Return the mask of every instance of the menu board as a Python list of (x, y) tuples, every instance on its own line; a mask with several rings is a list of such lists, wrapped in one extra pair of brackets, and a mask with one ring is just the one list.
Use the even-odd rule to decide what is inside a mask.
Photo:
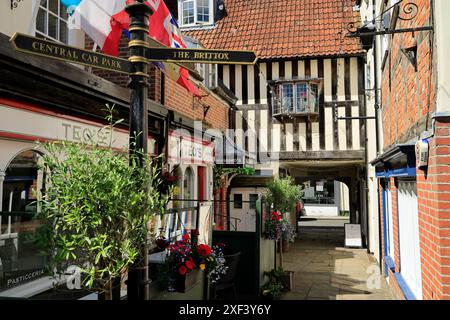
[(354, 247), (361, 248), (362, 246), (361, 229), (361, 225), (359, 224), (352, 224), (349, 223), (345, 224), (345, 247)]

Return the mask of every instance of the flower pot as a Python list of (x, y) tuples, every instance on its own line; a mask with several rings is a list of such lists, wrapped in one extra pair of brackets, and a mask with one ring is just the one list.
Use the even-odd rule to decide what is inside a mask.
[(184, 293), (186, 292), (196, 285), (201, 279), (202, 271), (200, 270), (194, 270), (184, 275), (177, 275), (175, 281), (175, 288), (177, 292)]

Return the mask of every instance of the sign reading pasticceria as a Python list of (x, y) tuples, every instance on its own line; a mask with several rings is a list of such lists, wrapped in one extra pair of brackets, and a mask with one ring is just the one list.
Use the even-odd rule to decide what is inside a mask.
[(251, 51), (228, 51), (222, 50), (200, 49), (195, 49), (151, 48), (147, 53), (146, 57), (151, 61), (185, 62), (192, 62), (216, 64), (255, 64), (257, 59), (256, 54)]
[(127, 60), (118, 58), (85, 50), (80, 49), (50, 41), (45, 40), (18, 33), (16, 33), (10, 40), (14, 48), (19, 51), (34, 54), (51, 58), (85, 65), (118, 72), (127, 73), (131, 73), (131, 63)]

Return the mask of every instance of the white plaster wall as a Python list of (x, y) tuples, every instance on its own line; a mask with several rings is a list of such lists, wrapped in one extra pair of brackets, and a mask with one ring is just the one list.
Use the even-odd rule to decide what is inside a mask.
[[(368, 182), (368, 190), (367, 194), (368, 202), (368, 209), (369, 251), (374, 254), (375, 258), (380, 261), (379, 243), (381, 240), (379, 237), (379, 221), (378, 198), (378, 181), (375, 175), (375, 168), (367, 162), (368, 174), (366, 178)], [(375, 77), (376, 73), (380, 80), (382, 72), (381, 67), (382, 58), (381, 43), (381, 37), (376, 37), (378, 56), (378, 70), (374, 71), (374, 59), (373, 50), (368, 50), (367, 55), (366, 66), (365, 70), (369, 69), (371, 73), (365, 76), (371, 78), (366, 83), (370, 83), (371, 88), (365, 89), (374, 89)], [(367, 155), (369, 163), (377, 157), (376, 132), (376, 125), (375, 120), (367, 120)], [(373, 19), (372, 8), (372, 0), (369, 0), (367, 6), (364, 0), (362, 3), (360, 12), (361, 16), (361, 21), (369, 21)], [(367, 116), (371, 117), (375, 116), (375, 98), (374, 91), (367, 91), (366, 98)], [(379, 141), (379, 151), (383, 152), (383, 138), (381, 110), (379, 112), (380, 129), (378, 133)], [(381, 10), (382, 1), (377, 0), (376, 15), (381, 14)], [(380, 88), (381, 81), (377, 84)]]

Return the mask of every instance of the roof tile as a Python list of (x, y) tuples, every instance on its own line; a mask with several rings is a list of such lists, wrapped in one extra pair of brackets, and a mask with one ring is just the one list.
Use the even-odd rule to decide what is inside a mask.
[(327, 56), (343, 54), (354, 54), (364, 52), (356, 38), (345, 37), (347, 24), (359, 20), (359, 15), (351, 10), (355, 0), (285, 0), (281, 1), (265, 0), (224, 0), (228, 16), (217, 22), (213, 29), (183, 30), (183, 33), (200, 41), (204, 47), (213, 49), (236, 50), (252, 50), (256, 52), (259, 58), (265, 59), (310, 56)]

